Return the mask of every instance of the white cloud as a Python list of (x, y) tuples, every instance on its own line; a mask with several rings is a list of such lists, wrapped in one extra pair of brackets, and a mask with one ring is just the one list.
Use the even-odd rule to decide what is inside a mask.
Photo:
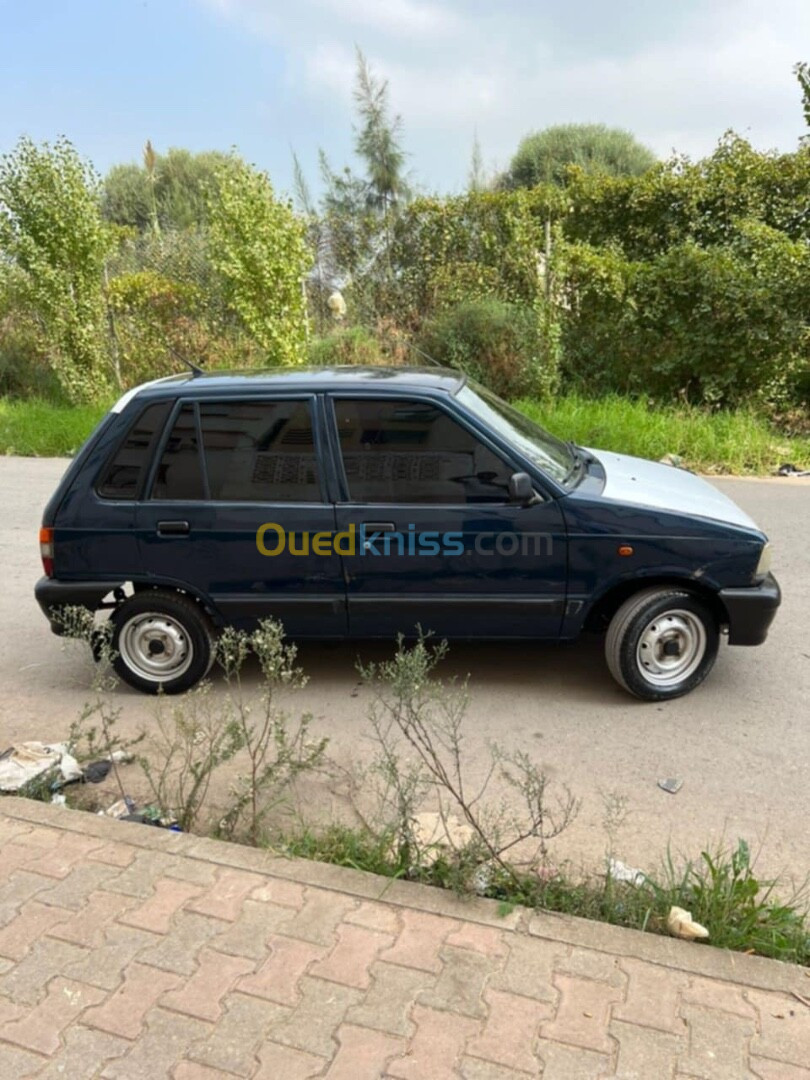
[(430, 185), (451, 186), (463, 181), (474, 128), (487, 155), (504, 164), (525, 132), (561, 121), (598, 121), (627, 128), (663, 155), (675, 149), (695, 156), (708, 152), (730, 126), (764, 147), (792, 148), (803, 129), (799, 93), (791, 70), (810, 38), (810, 4), (802, 0), (716, 0), (711, 6), (696, 0), (656, 9), (649, 0), (634, 12), (620, 6), (615, 19), (602, 0), (544, 0), (544, 4), (517, 0), (303, 0), (284, 8), (274, 0), (199, 0), (269, 41), (284, 53), (288, 88), (316, 108), (341, 106), (349, 126), (356, 43), (364, 49), (374, 69), (389, 80), (392, 108), (403, 115), (406, 137), (418, 175)]
[(458, 27), (459, 20), (454, 12), (439, 4), (419, 2), (415, 0), (314, 0), (316, 6), (356, 25), (382, 31), (388, 34), (409, 36), (444, 35)]

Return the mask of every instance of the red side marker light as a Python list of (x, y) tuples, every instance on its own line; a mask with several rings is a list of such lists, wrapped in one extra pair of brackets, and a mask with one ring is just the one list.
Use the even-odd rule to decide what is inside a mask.
[(53, 576), (54, 545), (52, 528), (41, 528), (39, 531), (39, 539), (41, 559), (45, 575), (49, 578)]
[(620, 545), (617, 550), (619, 556), (626, 557), (632, 556), (634, 553), (634, 549), (632, 546), (624, 544), (626, 545)]

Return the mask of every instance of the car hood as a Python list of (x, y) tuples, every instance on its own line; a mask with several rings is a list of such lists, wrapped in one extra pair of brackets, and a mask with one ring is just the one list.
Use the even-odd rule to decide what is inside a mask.
[(587, 449), (605, 469), (606, 481), (601, 497), (621, 502), (711, 519), (760, 532), (755, 522), (735, 503), (703, 479), (686, 470), (614, 452)]

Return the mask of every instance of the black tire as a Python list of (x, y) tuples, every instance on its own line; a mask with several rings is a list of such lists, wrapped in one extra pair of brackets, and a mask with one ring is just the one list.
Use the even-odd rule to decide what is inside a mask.
[(622, 687), (637, 697), (649, 701), (669, 700), (688, 693), (701, 683), (710, 671), (716, 659), (720, 638), (717, 620), (709, 607), (697, 597), (681, 589), (655, 587), (634, 594), (618, 609), (609, 625), (605, 645), (607, 664), (612, 675)]
[(114, 611), (112, 647), (115, 653), (114, 668), (120, 678), (134, 688), (146, 693), (177, 694), (189, 689), (207, 674), (214, 660), (214, 632), (209, 620), (196, 602), (183, 594), (162, 590), (138, 592)]

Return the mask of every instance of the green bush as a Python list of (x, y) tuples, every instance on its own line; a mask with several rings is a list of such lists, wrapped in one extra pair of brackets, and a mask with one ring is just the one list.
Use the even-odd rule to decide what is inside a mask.
[(539, 256), (545, 249), (545, 224), (550, 215), (555, 218), (566, 210), (561, 191), (545, 186), (526, 191), (472, 193), (448, 198), (419, 198), (402, 210), (395, 223), (391, 255), (395, 281), (388, 296), (390, 306), (380, 313), (394, 316), (403, 326), (416, 327), (447, 303), (489, 295), (514, 303), (534, 303), (542, 286), (539, 270)]
[(22, 398), (31, 397), (45, 397), (56, 401), (62, 399), (63, 395), (59, 380), (48, 360), (48, 350), (40, 328), (26, 301), (25, 290), (21, 276), (7, 269), (5, 273), (0, 273), (0, 397)]
[(573, 123), (552, 126), (525, 136), (520, 143), (501, 182), (505, 188), (532, 187), (539, 183), (549, 182), (564, 188), (571, 178), (571, 165), (587, 173), (605, 176), (633, 176), (643, 174), (657, 163), (655, 155), (629, 132), (622, 129), (609, 128), (602, 124)]
[(806, 211), (806, 195), (810, 181), (810, 143), (802, 144), (795, 153), (758, 152), (746, 140), (728, 132), (711, 155), (695, 163), (677, 156), (637, 177), (608, 177), (580, 172), (573, 176), (567, 190), (570, 212), (564, 217), (565, 238), (599, 247), (617, 245), (629, 259), (648, 260), (675, 246), (691, 240), (704, 247), (732, 242), (741, 221), (757, 220), (795, 240), (810, 239), (810, 218)]
[(426, 324), (417, 340), (419, 349), (443, 365), (461, 370), (506, 398), (524, 395), (540, 396), (553, 388), (556, 372), (543, 338), (540, 319), (535, 309), (525, 304), (513, 304), (491, 297), (461, 302), (442, 311)]
[(806, 245), (758, 222), (741, 222), (732, 243), (702, 248), (692, 241), (674, 246), (650, 261), (632, 262), (614, 248), (595, 249), (581, 244), (567, 247), (565, 283), (566, 304), (562, 318), (563, 371), (570, 385), (587, 394), (610, 392), (642, 394), (661, 400), (677, 398), (696, 403), (731, 405), (755, 401), (787, 405), (794, 397), (810, 362), (810, 339), (805, 322), (810, 305), (810, 252)]
[(21, 398), (35, 397), (58, 401), (63, 398), (63, 392), (58, 379), (47, 361), (45, 353), (37, 336), (30, 327), (25, 325), (24, 321), (16, 318), (0, 321), (0, 397)]
[(313, 339), (308, 346), (308, 362), (317, 366), (364, 365), (376, 365), (382, 361), (380, 344), (372, 333), (361, 325), (337, 329), (325, 336)]

